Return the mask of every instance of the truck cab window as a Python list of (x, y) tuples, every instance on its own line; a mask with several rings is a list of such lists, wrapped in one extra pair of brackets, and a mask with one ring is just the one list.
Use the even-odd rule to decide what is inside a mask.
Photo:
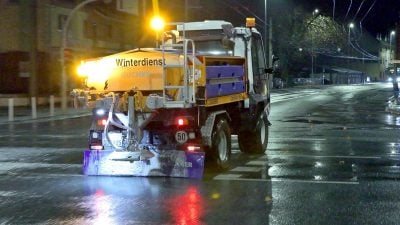
[(253, 53), (252, 56), (252, 60), (253, 76), (254, 84), (253, 86), (256, 93), (264, 95), (267, 95), (268, 91), (268, 78), (266, 72), (266, 65), (265, 61), (263, 43), (260, 35), (258, 34), (253, 33), (252, 38), (252, 40), (251, 49)]
[(253, 70), (254, 76), (260, 76), (260, 75), (265, 73), (266, 63), (265, 65), (264, 51), (262, 41), (260, 36), (255, 34), (253, 34), (252, 41), (252, 47), (251, 45), (252, 50), (255, 54), (252, 55), (252, 63), (254, 71)]

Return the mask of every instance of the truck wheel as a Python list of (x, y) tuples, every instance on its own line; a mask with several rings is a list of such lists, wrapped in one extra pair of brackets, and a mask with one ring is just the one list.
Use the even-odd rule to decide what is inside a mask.
[(230, 160), (231, 154), (231, 134), (229, 126), (226, 120), (221, 118), (215, 126), (212, 135), (212, 141), (211, 152), (212, 160), (216, 165), (216, 167), (220, 170), (228, 169)]
[(267, 147), (268, 141), (269, 132), (269, 128), (264, 118), (263, 119), (263, 114), (261, 114), (258, 119), (256, 127), (254, 131), (243, 131), (239, 133), (238, 137), (239, 147), (242, 152), (249, 153), (264, 153)]

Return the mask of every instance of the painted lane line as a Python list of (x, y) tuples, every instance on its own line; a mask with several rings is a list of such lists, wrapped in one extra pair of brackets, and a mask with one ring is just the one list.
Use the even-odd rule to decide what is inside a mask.
[(320, 180), (309, 180), (291, 179), (287, 179), (275, 178), (271, 178), (271, 181), (274, 182), (282, 182), (307, 183), (325, 184), (344, 184), (353, 185), (357, 185), (360, 183), (357, 181), (334, 181), (324, 180), (326, 181)]
[(329, 155), (325, 156), (321, 155), (291, 155), (273, 154), (268, 154), (268, 157), (272, 157), (270, 158), (277, 157), (290, 157), (307, 158), (341, 158), (358, 159), (380, 159), (383, 157), (379, 156), (346, 156), (336, 155), (338, 156), (333, 155)]
[(240, 167), (236, 167), (230, 170), (230, 171), (235, 172), (258, 172), (262, 170), (262, 168), (258, 167), (250, 167), (238, 166)]
[(301, 141), (324, 141), (328, 140), (325, 138), (269, 138), (269, 140), (278, 140), (293, 141), (298, 141), (296, 140)]
[(266, 166), (267, 164), (266, 160), (254, 160), (252, 161), (251, 161), (247, 163), (246, 164), (246, 165), (253, 166)]
[(242, 178), (236, 177), (238, 178), (232, 178), (228, 176), (224, 177), (226, 176), (219, 176), (221, 175), (214, 177), (213, 180), (220, 180), (237, 181), (241, 181), (258, 182), (271, 182), (271, 180), (269, 179), (263, 179), (247, 178)]
[(220, 174), (222, 175), (218, 175), (213, 178), (214, 179), (226, 179), (224, 180), (229, 179), (236, 179), (242, 176), (242, 174)]
[(17, 196), (19, 193), (16, 191), (0, 191), (0, 197), (8, 197)]
[(292, 100), (300, 98), (309, 96), (309, 94), (306, 95), (296, 96), (288, 98), (280, 99), (276, 100), (272, 99), (271, 102), (271, 103), (275, 103), (285, 101)]

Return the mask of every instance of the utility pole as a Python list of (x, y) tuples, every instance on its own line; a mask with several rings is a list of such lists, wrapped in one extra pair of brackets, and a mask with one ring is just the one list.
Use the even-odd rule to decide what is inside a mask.
[(399, 96), (399, 89), (397, 79), (398, 74), (397, 69), (398, 71), (398, 65), (397, 60), (399, 60), (400, 58), (400, 23), (397, 23), (396, 26), (396, 34), (395, 51), (395, 61), (397, 61), (393, 64), (394, 66), (394, 75), (392, 80), (394, 97), (396, 98), (396, 103)]
[(37, 97), (37, 5), (37, 1), (26, 0), (22, 0), (21, 3), (22, 9), (20, 15), (22, 26), (22, 31), (23, 37), (21, 37), (24, 41), (21, 42), (21, 44), (26, 46), (25, 50), (29, 52), (29, 97)]
[(268, 38), (267, 34), (268, 24), (267, 10), (268, 10), (267, 4), (268, 0), (264, 0), (264, 27), (264, 45), (265, 51), (267, 58), (266, 64), (267, 63), (268, 63), (267, 67), (270, 67), (272, 63), (270, 65), (270, 58), (269, 51), (270, 47), (271, 46), (267, 45)]
[(269, 60), (268, 64), (269, 62), (269, 67), (270, 67), (274, 66), (272, 65), (273, 61), (272, 57), (273, 53), (272, 42), (272, 16), (269, 21), (269, 35), (268, 42), (269, 40), (268, 47), (269, 52), (268, 56)]
[[(64, 112), (67, 108), (67, 78), (65, 61), (64, 52), (66, 48), (67, 42), (67, 34), (70, 22), (74, 14), (80, 9), (86, 5), (93, 2), (97, 1), (99, 0), (86, 0), (77, 5), (69, 14), (65, 23), (63, 27), (62, 32), (60, 51), (60, 55), (61, 75), (61, 87), (60, 91), (61, 103), (61, 107)], [(102, 0), (107, 3), (110, 1)]]

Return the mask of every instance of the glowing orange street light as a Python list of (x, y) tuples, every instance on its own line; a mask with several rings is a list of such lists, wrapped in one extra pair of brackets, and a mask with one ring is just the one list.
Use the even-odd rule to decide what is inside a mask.
[(151, 21), (151, 28), (157, 32), (163, 29), (165, 24), (163, 19), (159, 16), (154, 16)]
[(150, 25), (153, 30), (155, 30), (156, 34), (156, 47), (158, 47), (159, 32), (163, 30), (165, 24), (163, 19), (159, 16), (157, 16), (157, 15), (153, 17), (151, 21)]

